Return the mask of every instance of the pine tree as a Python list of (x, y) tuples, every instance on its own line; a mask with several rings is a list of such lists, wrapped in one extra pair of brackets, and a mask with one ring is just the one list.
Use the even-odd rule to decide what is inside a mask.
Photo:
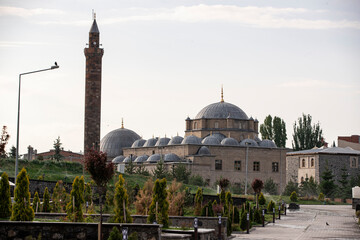
[(260, 206), (261, 205), (265, 205), (266, 204), (266, 200), (262, 192), (260, 192), (258, 200)]
[(288, 196), (290, 196), (292, 192), (299, 192), (298, 184), (296, 183), (292, 180), (290, 180), (285, 187), (285, 189), (283, 193), (283, 195)]
[(350, 198), (351, 196), (351, 187), (350, 187), (348, 178), (349, 176), (345, 164), (341, 170), (341, 178), (339, 180), (340, 185), (339, 188), (339, 194), (343, 199)]
[(62, 212), (64, 211), (66, 206), (70, 200), (68, 194), (67, 194), (62, 180), (59, 180), (56, 184), (53, 190), (52, 198), (53, 204), (53, 211), (56, 212)]
[(210, 201), (202, 208), (201, 215), (201, 216), (205, 216), (212, 217), (214, 216), (214, 210), (213, 212), (212, 202)]
[(70, 200), (66, 207), (67, 215), (70, 220), (74, 222), (83, 222), (84, 220), (83, 218), (82, 205), (84, 202), (84, 196), (83, 198), (84, 190), (84, 177), (79, 178), (78, 175), (74, 180), (72, 187), (72, 189), (70, 195)]
[(61, 160), (63, 156), (59, 153), (61, 153), (61, 147), (62, 143), (60, 142), (60, 138), (58, 135), (58, 138), (54, 141), (54, 145), (52, 146), (54, 146), (55, 154), (53, 156), (54, 159), (58, 161), (60, 161)]
[(336, 186), (334, 182), (334, 177), (332, 173), (331, 169), (328, 168), (328, 164), (326, 162), (325, 168), (322, 174), (321, 175), (322, 180), (320, 184), (320, 187), (323, 194), (327, 197), (332, 197), (336, 191)]
[(11, 203), (10, 188), (8, 176), (6, 172), (3, 172), (2, 176), (1, 174), (0, 187), (0, 218), (7, 218), (11, 216)]
[(91, 182), (89, 182), (85, 185), (84, 198), (85, 202), (88, 202), (90, 205), (92, 202), (92, 191), (91, 184), (92, 186)]
[(40, 212), (41, 207), (40, 205), (40, 201), (38, 192), (36, 191), (34, 195), (33, 201), (32, 203), (32, 207), (35, 213), (36, 212)]
[(273, 119), (271, 115), (269, 115), (264, 119), (264, 123), (260, 125), (260, 132), (263, 139), (266, 139), (273, 140), (278, 147), (285, 147), (287, 138), (286, 131), (286, 126), (284, 120), (279, 117), (275, 116)]
[(46, 187), (44, 192), (43, 199), (43, 203), (42, 212), (50, 212), (51, 208), (50, 210), (50, 197), (49, 192), (47, 187)]
[(312, 125), (312, 119), (311, 115), (307, 115), (303, 114), (302, 117), (298, 118), (298, 122), (295, 122), (293, 126), (294, 131), (293, 136), (293, 140), (292, 144), (295, 151), (310, 149), (315, 147), (320, 147), (323, 145), (323, 141), (322, 130), (319, 123)]
[(264, 191), (271, 195), (277, 195), (278, 193), (278, 184), (275, 183), (272, 178), (269, 178), (265, 181), (264, 186)]
[[(156, 179), (153, 191), (154, 192), (151, 204), (149, 209), (149, 213), (148, 222), (151, 223), (155, 221), (156, 221), (156, 215), (157, 217), (157, 221), (159, 224), (163, 224), (164, 228), (167, 228), (169, 225), (169, 219), (168, 214), (169, 204), (167, 200), (166, 181), (165, 177), (163, 180)], [(158, 205), (158, 207), (156, 210), (156, 205)]]
[(198, 188), (195, 196), (195, 206), (194, 213), (197, 217), (198, 216), (201, 214), (201, 209), (203, 197), (202, 189), (200, 188)]
[(162, 179), (167, 177), (168, 173), (166, 169), (165, 168), (163, 160), (161, 159), (162, 160), (158, 161), (156, 167), (153, 171), (153, 176), (157, 179)]
[(267, 209), (268, 213), (272, 213), (273, 212), (273, 208), (275, 208), (275, 202), (271, 200), (270, 201), (267, 207)]
[(34, 213), (33, 209), (30, 204), (29, 180), (29, 179), (26, 171), (24, 167), (18, 175), (16, 181), (15, 194), (12, 215), (10, 219), (12, 221), (32, 221), (34, 218)]
[[(115, 208), (115, 212), (114, 221), (117, 223), (130, 223), (133, 221), (132, 220), (129, 209), (128, 210), (129, 202), (127, 191), (125, 187), (125, 181), (121, 174), (120, 173), (118, 182), (116, 184), (115, 194), (114, 198)], [(124, 217), (124, 214), (126, 216), (126, 220)], [(125, 214), (124, 213), (125, 210)]]

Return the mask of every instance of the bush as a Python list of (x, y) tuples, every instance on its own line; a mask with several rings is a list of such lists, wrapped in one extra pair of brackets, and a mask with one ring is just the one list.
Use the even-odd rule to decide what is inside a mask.
[(261, 210), (257, 209), (256, 210), (255, 208), (254, 215), (254, 222), (258, 223), (262, 223), (261, 211), (260, 213)]
[[(112, 231), (110, 233), (108, 240), (122, 240), (123, 238), (122, 232), (121, 234), (119, 230), (117, 227), (113, 227)], [(135, 232), (133, 233), (128, 236), (128, 240), (136, 240), (138, 239), (138, 235), (137, 232)]]
[(34, 211), (34, 212), (38, 212), (39, 211), (41, 206), (40, 205), (40, 201), (39, 196), (37, 190), (34, 195), (33, 201), (32, 203), (32, 207)]
[(290, 196), (290, 200), (293, 202), (296, 202), (298, 200), (297, 195), (298, 194), (294, 191), (293, 191)]
[(202, 189), (200, 188), (198, 188), (198, 189), (195, 196), (195, 205), (194, 214), (195, 216), (199, 216), (201, 213), (201, 208), (203, 197)]
[[(211, 201), (210, 201), (204, 206), (203, 207), (201, 212), (201, 216), (205, 216), (212, 217), (214, 216), (214, 212), (213, 210)], [(206, 213), (207, 210), (207, 215)]]
[(147, 182), (144, 183), (143, 189), (141, 189), (136, 197), (135, 206), (136, 212), (137, 214), (146, 215), (148, 214), (148, 207), (150, 206), (152, 199), (154, 183), (152, 179), (150, 177)]
[(74, 180), (72, 187), (72, 189), (70, 195), (70, 200), (66, 207), (67, 215), (70, 220), (74, 222), (83, 222), (84, 220), (83, 218), (82, 205), (84, 202), (84, 197), (83, 197), (85, 185), (84, 182), (84, 177), (79, 178), (78, 175)]
[(356, 217), (359, 218), (360, 218), (360, 210), (357, 210), (356, 213)]
[[(157, 220), (159, 224), (162, 224), (165, 229), (169, 226), (169, 218), (168, 216), (169, 204), (167, 200), (167, 196), (166, 185), (167, 183), (165, 178), (160, 181), (158, 178), (155, 182), (155, 184), (153, 190), (154, 194), (153, 195), (151, 204), (149, 208), (149, 214), (148, 219), (147, 219), (149, 223), (152, 223)], [(156, 213), (156, 211), (156, 203), (158, 203), (158, 208)], [(157, 215), (157, 219), (156, 218)]]
[(49, 192), (47, 187), (46, 186), (44, 193), (43, 199), (43, 203), (42, 212), (50, 212), (50, 197)]
[(248, 213), (246, 210), (242, 212), (240, 222), (240, 227), (242, 231), (243, 229), (243, 231), (247, 229), (247, 213)]
[(0, 188), (0, 218), (7, 218), (11, 216), (11, 204), (10, 187), (7, 173), (5, 172), (1, 175)]
[(190, 176), (189, 180), (189, 184), (192, 185), (200, 186), (201, 188), (201, 186), (205, 186), (205, 183), (203, 178), (199, 175), (194, 175)]
[(239, 224), (240, 220), (240, 213), (237, 207), (234, 207), (234, 224)]
[(169, 187), (168, 191), (168, 195), (167, 199), (169, 203), (169, 214), (173, 216), (179, 216), (183, 215), (184, 211), (185, 196), (185, 192), (183, 191), (181, 191), (182, 185), (182, 183), (176, 181), (176, 179), (174, 179)]
[(266, 200), (262, 192), (261, 192), (259, 196), (259, 200), (257, 201), (259, 201), (259, 205), (265, 205), (266, 204)]
[(320, 193), (318, 197), (319, 202), (320, 201), (324, 201), (325, 196), (324, 195), (323, 193)]
[[(129, 202), (128, 195), (124, 185), (125, 181), (121, 174), (120, 173), (118, 182), (116, 184), (115, 194), (114, 198), (115, 208), (115, 214), (114, 218), (116, 223), (131, 223), (132, 219), (130, 215), (130, 211), (128, 210)], [(124, 214), (126, 217), (126, 219), (124, 219)]]
[(273, 209), (275, 208), (275, 202), (271, 200), (268, 205), (267, 208), (267, 212), (269, 213), (273, 213)]
[(287, 184), (283, 193), (283, 195), (288, 196), (290, 196), (292, 192), (295, 192), (293, 191), (297, 192), (299, 191), (298, 184), (294, 182), (291, 179)]

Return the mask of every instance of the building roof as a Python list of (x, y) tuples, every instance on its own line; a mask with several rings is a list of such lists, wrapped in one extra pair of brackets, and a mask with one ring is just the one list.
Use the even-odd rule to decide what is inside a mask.
[(99, 33), (99, 31), (95, 18), (94, 20), (90, 30), (90, 33)]
[(181, 144), (182, 140), (183, 142), (183, 137), (179, 136), (176, 136), (172, 137), (173, 138), (169, 141), (168, 145), (172, 145)]
[(131, 148), (141, 147), (145, 144), (146, 140), (142, 139), (140, 139), (136, 140), (132, 145)]
[(112, 160), (112, 163), (117, 164), (118, 164), (123, 162), (125, 158), (125, 157), (121, 155), (116, 157)]
[(354, 150), (352, 148), (348, 147), (344, 148), (338, 147), (332, 147), (330, 148), (315, 148), (306, 150), (289, 152), (288, 151), (287, 155), (298, 155), (317, 154), (343, 154), (356, 155), (360, 155), (360, 151)]
[(153, 138), (146, 140), (146, 141), (143, 146), (144, 147), (151, 147), (155, 146), (156, 142), (157, 142), (158, 138)]
[(148, 155), (141, 155), (143, 156), (139, 156), (133, 161), (136, 163), (142, 163), (146, 161), (149, 157)]
[(275, 143), (272, 141), (268, 139), (263, 139), (265, 140), (262, 140), (259, 144), (260, 147), (271, 148), (275, 148), (277, 147)]
[(201, 139), (193, 135), (188, 135), (190, 136), (185, 137), (181, 143), (182, 144), (199, 144), (200, 146), (201, 142)]
[(211, 155), (211, 153), (209, 149), (207, 148), (209, 147), (203, 146), (201, 147), (200, 147), (197, 153), (197, 155)]
[(168, 144), (170, 140), (170, 138), (165, 137), (163, 138), (159, 138), (155, 145), (156, 146), (164, 146)]
[(258, 144), (255, 140), (248, 138), (246, 139), (245, 139), (240, 142), (240, 146), (247, 146), (252, 147), (256, 147), (260, 146)]
[(195, 119), (199, 119), (203, 118), (210, 119), (225, 119), (229, 118), (233, 119), (248, 120), (248, 117), (244, 111), (235, 105), (225, 102), (218, 102), (209, 105), (205, 107), (196, 115)]
[(233, 138), (226, 138), (221, 141), (221, 145), (230, 146), (239, 146), (239, 144), (237, 140)]
[(202, 141), (201, 143), (205, 145), (220, 145), (220, 142), (217, 137), (216, 137), (212, 135), (205, 137)]

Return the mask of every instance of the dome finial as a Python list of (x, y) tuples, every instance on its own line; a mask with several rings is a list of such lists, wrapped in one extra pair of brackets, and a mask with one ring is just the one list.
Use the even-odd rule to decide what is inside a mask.
[(93, 8), (92, 10), (93, 20), (96, 20), (96, 14)]
[(221, 102), (224, 102), (223, 95), (223, 84), (221, 87)]
[(124, 124), (123, 119), (122, 117), (121, 129), (124, 129)]

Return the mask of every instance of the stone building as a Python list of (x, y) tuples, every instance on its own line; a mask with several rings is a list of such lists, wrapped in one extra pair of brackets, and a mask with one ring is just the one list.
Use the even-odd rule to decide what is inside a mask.
[(352, 149), (360, 151), (360, 136), (358, 135), (353, 135), (349, 136), (338, 136), (338, 147), (351, 147)]
[(341, 176), (342, 171), (341, 169), (345, 167), (349, 177), (355, 177), (360, 175), (359, 160), (360, 155), (360, 151), (354, 150), (348, 147), (344, 148), (338, 147), (333, 147), (331, 148), (316, 148), (307, 150), (292, 152), (288, 152), (286, 158), (286, 181), (293, 180), (297, 181), (299, 183), (312, 176), (316, 182), (321, 183), (321, 176), (327, 165), (329, 169), (331, 169), (335, 178), (337, 184)]

